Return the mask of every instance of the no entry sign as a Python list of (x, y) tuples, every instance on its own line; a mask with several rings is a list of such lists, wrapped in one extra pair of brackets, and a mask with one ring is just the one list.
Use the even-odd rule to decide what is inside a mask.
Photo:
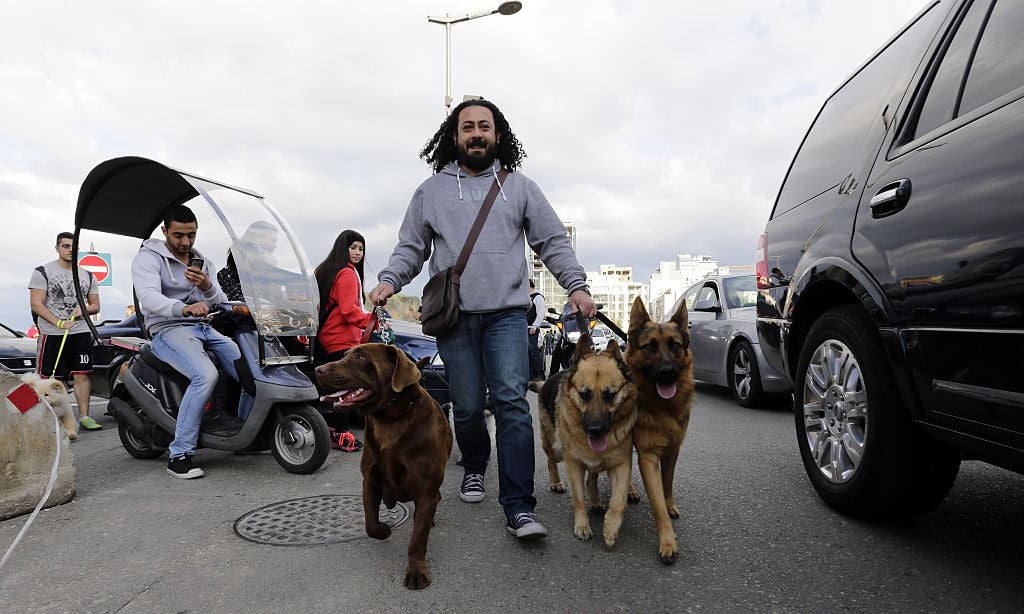
[(111, 261), (110, 253), (89, 253), (80, 256), (78, 263), (80, 267), (92, 273), (100, 286), (112, 286)]

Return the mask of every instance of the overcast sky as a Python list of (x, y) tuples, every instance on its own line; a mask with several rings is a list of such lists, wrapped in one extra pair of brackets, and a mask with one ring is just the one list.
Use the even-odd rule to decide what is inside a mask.
[[(430, 172), (417, 154), (444, 118), (444, 27), (426, 22), (428, 15), (463, 14), (496, 7), (497, 0), (438, 0), (350, 2), (0, 0), (0, 197), (6, 253), (0, 264), (0, 320), (22, 330), (29, 324), (27, 282), (32, 268), (52, 258), (55, 233), (71, 228), (80, 183), (95, 165), (110, 158), (134, 154), (261, 193), (291, 222), (314, 265), (324, 257), (338, 231), (351, 227), (366, 235), (369, 270), (380, 271), (397, 240), (397, 230), (413, 190)], [(924, 0), (656, 0), (524, 0), (522, 12), (511, 16), (494, 15), (452, 26), (453, 96), (484, 95), (502, 108), (528, 155), (522, 170), (537, 181), (564, 221), (576, 222), (580, 263), (589, 271), (603, 264), (631, 265), (637, 278), (646, 282), (660, 260), (672, 260), (677, 253), (709, 254), (724, 264), (751, 264), (756, 242), (795, 149), (824, 99), (875, 50), (924, 6)], [(104, 317), (118, 317), (131, 298), (128, 268), (138, 242), (85, 233), (99, 251), (114, 252), (114, 287), (101, 290)], [(410, 290), (421, 288), (423, 273)]]

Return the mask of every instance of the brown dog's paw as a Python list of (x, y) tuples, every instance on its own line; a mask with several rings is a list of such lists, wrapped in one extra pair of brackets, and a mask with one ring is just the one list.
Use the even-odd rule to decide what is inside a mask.
[(659, 557), (662, 563), (666, 565), (670, 565), (676, 562), (678, 554), (676, 544), (661, 544), (659, 551)]
[(593, 514), (601, 515), (605, 514), (607, 510), (607, 506), (603, 504), (597, 503), (599, 504), (590, 504), (588, 508), (589, 512)]
[(550, 485), (550, 491), (558, 493), (565, 493), (566, 489), (563, 483), (557, 482)]
[(606, 529), (603, 533), (606, 548), (610, 549), (614, 547), (617, 541), (618, 533), (617, 531), (613, 533), (607, 530)]
[(416, 590), (420, 590), (428, 587), (432, 581), (430, 575), (424, 566), (410, 563), (407, 567), (407, 569), (404, 581), (404, 585), (407, 589)]
[(581, 541), (589, 541), (593, 535), (591, 527), (588, 525), (578, 525), (574, 527), (574, 536)]
[(366, 532), (369, 537), (380, 540), (387, 539), (391, 534), (391, 527), (382, 523), (378, 523), (376, 527), (366, 526)]
[(627, 499), (628, 503), (632, 504), (636, 504), (640, 502), (640, 495), (635, 490), (631, 490), (627, 495)]
[(674, 502), (670, 502), (667, 508), (668, 514), (671, 518), (676, 519), (680, 517), (678, 509)]

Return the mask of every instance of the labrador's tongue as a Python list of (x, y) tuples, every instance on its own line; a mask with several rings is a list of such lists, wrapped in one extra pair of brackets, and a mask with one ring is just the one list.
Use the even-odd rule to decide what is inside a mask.
[(656, 385), (657, 391), (660, 396), (665, 399), (670, 399), (675, 396), (677, 389), (675, 384), (665, 384), (657, 383)]
[(593, 450), (597, 452), (601, 452), (605, 450), (607, 446), (607, 436), (597, 437), (589, 437), (588, 435), (587, 442), (589, 447)]
[(334, 403), (340, 400), (341, 397), (349, 391), (347, 390), (340, 390), (328, 395), (321, 396), (320, 399), (321, 402), (330, 403)]

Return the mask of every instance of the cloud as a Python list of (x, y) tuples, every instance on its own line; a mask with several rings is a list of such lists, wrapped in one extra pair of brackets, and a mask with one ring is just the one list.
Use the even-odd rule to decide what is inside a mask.
[[(384, 267), (410, 194), (430, 170), (416, 155), (443, 118), (444, 30), (426, 21), (427, 12), (459, 14), (493, 7), (497, 1), (466, 0), (448, 9), (446, 3), (210, 2), (197, 5), (144, 0), (96, 3), (6, 3), (0, 29), (0, 138), (0, 210), (6, 222), (6, 257), (0, 271), (0, 321), (27, 327), (27, 280), (31, 268), (52, 257), (53, 235), (72, 225), (79, 185), (93, 165), (120, 155), (139, 155), (260, 192), (291, 222), (314, 264), (324, 257), (338, 231), (351, 227), (367, 236), (369, 269)], [(580, 260), (589, 271), (606, 262), (632, 266), (641, 279), (678, 252), (708, 254), (727, 264), (748, 263), (792, 155), (821, 103), (862, 61), (922, 7), (918, 0), (844, 2), (755, 0), (714, 3), (687, 1), (527, 0), (521, 13), (456, 24), (452, 29), (453, 95), (484, 94), (501, 105), (529, 154), (523, 170), (538, 182), (563, 218), (577, 223)], [(96, 249), (114, 252), (115, 288), (103, 290), (104, 315), (120, 313), (131, 292), (126, 269), (138, 242), (95, 235)]]

